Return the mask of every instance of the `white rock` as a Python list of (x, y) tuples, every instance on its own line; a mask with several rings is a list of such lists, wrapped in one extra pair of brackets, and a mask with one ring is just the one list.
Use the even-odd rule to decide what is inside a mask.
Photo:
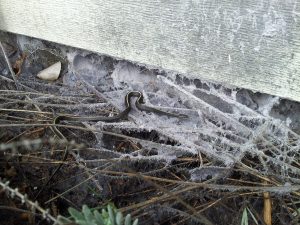
[(38, 73), (37, 76), (38, 77), (41, 79), (51, 81), (57, 80), (59, 76), (61, 69), (61, 63), (59, 60), (58, 62), (43, 70)]

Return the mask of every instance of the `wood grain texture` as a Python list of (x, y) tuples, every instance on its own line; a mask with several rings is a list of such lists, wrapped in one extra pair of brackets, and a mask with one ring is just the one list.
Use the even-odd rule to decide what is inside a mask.
[(215, 81), (229, 85), (242, 87), (300, 101), (300, 0), (221, 0), (150, 0), (146, 1), (138, 0), (87, 0), (83, 1), (79, 0), (0, 0), (0, 29), (77, 47), (129, 60), (183, 73), (191, 77)]

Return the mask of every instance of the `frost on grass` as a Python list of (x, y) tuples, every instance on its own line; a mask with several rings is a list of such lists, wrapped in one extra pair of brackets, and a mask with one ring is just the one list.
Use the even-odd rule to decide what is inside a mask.
[[(261, 98), (260, 107), (256, 110), (239, 103), (235, 91), (211, 83), (198, 80), (191, 80), (171, 72), (165, 72), (157, 70), (150, 70), (127, 62), (119, 61), (115, 64), (111, 73), (102, 61), (89, 56), (76, 55), (73, 53), (69, 55), (70, 62), (70, 77), (76, 76), (100, 90), (106, 100), (120, 110), (124, 110), (124, 97), (128, 91), (137, 90), (143, 92), (146, 105), (170, 112), (188, 115), (187, 119), (158, 115), (154, 113), (143, 112), (133, 109), (130, 114), (129, 122), (108, 123), (102, 122), (95, 124), (95, 128), (112, 131), (130, 136), (135, 135), (132, 141), (141, 145), (139, 150), (124, 154), (132, 159), (147, 160), (163, 160), (167, 164), (181, 156), (189, 154), (209, 157), (212, 162), (210, 166), (204, 168), (202, 163), (190, 171), (192, 180), (202, 180), (207, 176), (214, 176), (220, 174), (219, 167), (224, 171), (239, 163), (248, 156), (254, 158), (259, 162), (256, 171), (269, 175), (278, 176), (279, 180), (298, 182), (299, 170), (299, 136), (287, 127), (285, 123), (277, 119), (272, 118), (269, 114), (270, 109), (277, 103), (278, 98), (270, 97), (265, 99)], [(151, 156), (143, 154), (145, 149), (155, 152)], [(99, 139), (99, 145), (106, 146), (102, 139)]]
[[(202, 181), (211, 177), (227, 176), (231, 168), (242, 163), (249, 158), (255, 162), (251, 165), (251, 169), (257, 173), (273, 176), (284, 182), (299, 183), (299, 136), (287, 126), (292, 124), (289, 118), (284, 122), (271, 116), (269, 111), (279, 102), (278, 98), (266, 95), (259, 98), (254, 102), (247, 92), (243, 93), (237, 92), (235, 88), (226, 88), (220, 85), (202, 81), (197, 79), (191, 80), (182, 75), (157, 69), (149, 68), (124, 61), (62, 46), (51, 44), (46, 45), (41, 41), (19, 36), (18, 42), (21, 49), (27, 53), (27, 60), (24, 67), (20, 82), (35, 89), (43, 90), (43, 94), (31, 94), (31, 99), (24, 99), (10, 98), (13, 102), (32, 103), (51, 113), (53, 111), (87, 116), (103, 115), (110, 116), (115, 115), (120, 111), (124, 110), (124, 96), (131, 90), (142, 91), (146, 105), (169, 112), (188, 115), (187, 119), (164, 116), (153, 113), (139, 111), (135, 107), (130, 113), (128, 121), (109, 123), (101, 121), (97, 123), (85, 122), (84, 126), (99, 130), (95, 135), (97, 139), (94, 148), (99, 150), (88, 153), (80, 153), (79, 159), (86, 162), (92, 168), (100, 168), (105, 164), (103, 157), (111, 160), (120, 161), (128, 159), (125, 166), (130, 166), (130, 162), (147, 162), (153, 166), (162, 165), (166, 167), (172, 164), (175, 160), (189, 156), (198, 158), (200, 163), (186, 168), (189, 174), (189, 178), (194, 181)], [(57, 83), (43, 83), (35, 78), (36, 73), (53, 61), (59, 61), (63, 62), (63, 71)], [(110, 132), (116, 135), (110, 135), (104, 132)]]

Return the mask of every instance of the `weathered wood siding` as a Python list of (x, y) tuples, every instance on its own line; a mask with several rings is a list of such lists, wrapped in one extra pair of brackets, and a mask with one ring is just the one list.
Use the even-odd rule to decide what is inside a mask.
[(105, 54), (180, 72), (191, 76), (277, 95), (300, 101), (300, 0), (193, 0), (99, 0), (0, 0), (0, 29), (82, 48)]

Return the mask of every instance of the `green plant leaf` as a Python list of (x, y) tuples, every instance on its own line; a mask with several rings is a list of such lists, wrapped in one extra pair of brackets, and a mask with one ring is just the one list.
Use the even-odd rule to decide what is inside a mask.
[(69, 210), (68, 211), (72, 218), (73, 217), (75, 219), (75, 223), (76, 222), (80, 220), (85, 220), (85, 218), (83, 214), (77, 210), (71, 207), (67, 209)]
[(85, 220), (79, 220), (75, 222), (78, 224), (81, 225), (94, 225), (89, 223)]
[[(82, 205), (82, 213), (77, 210), (73, 208), (69, 208), (68, 210), (71, 217), (79, 225), (137, 225), (138, 223), (138, 219), (137, 219), (132, 223), (131, 215), (127, 214), (124, 221), (124, 219), (123, 215), (114, 205), (108, 204), (110, 205), (107, 205), (106, 209), (102, 209), (101, 213), (97, 210), (96, 209), (92, 210), (86, 205)], [(66, 224), (72, 222), (72, 220), (68, 220), (70, 219), (64, 217), (60, 217), (62, 224)], [(244, 224), (242, 225), (246, 225), (248, 224)]]
[(129, 214), (127, 214), (125, 218), (125, 225), (131, 225), (131, 215)]
[(132, 225), (138, 225), (138, 219), (135, 219)]
[(248, 218), (247, 207), (245, 207), (243, 211), (241, 225), (248, 225)]
[(105, 225), (104, 220), (101, 214), (96, 210), (94, 212), (94, 216), (96, 220), (97, 225)]
[(109, 216), (111, 223), (111, 225), (115, 225), (115, 217), (113, 209), (111, 205), (108, 205), (107, 207)]
[(117, 212), (116, 217), (116, 224), (118, 225), (122, 225), (123, 223), (123, 218), (124, 220), (123, 215), (121, 212)]
[(106, 210), (104, 209), (102, 209), (102, 217), (105, 219), (109, 217), (109, 216)]
[(63, 216), (59, 215), (57, 218), (58, 222), (62, 224), (67, 224), (72, 222), (73, 221)]
[(92, 213), (90, 209), (87, 205), (83, 205), (82, 207), (82, 211), (84, 215), (85, 219), (88, 223), (92, 223), (94, 222), (95, 224), (95, 220), (93, 220), (94, 218)]

